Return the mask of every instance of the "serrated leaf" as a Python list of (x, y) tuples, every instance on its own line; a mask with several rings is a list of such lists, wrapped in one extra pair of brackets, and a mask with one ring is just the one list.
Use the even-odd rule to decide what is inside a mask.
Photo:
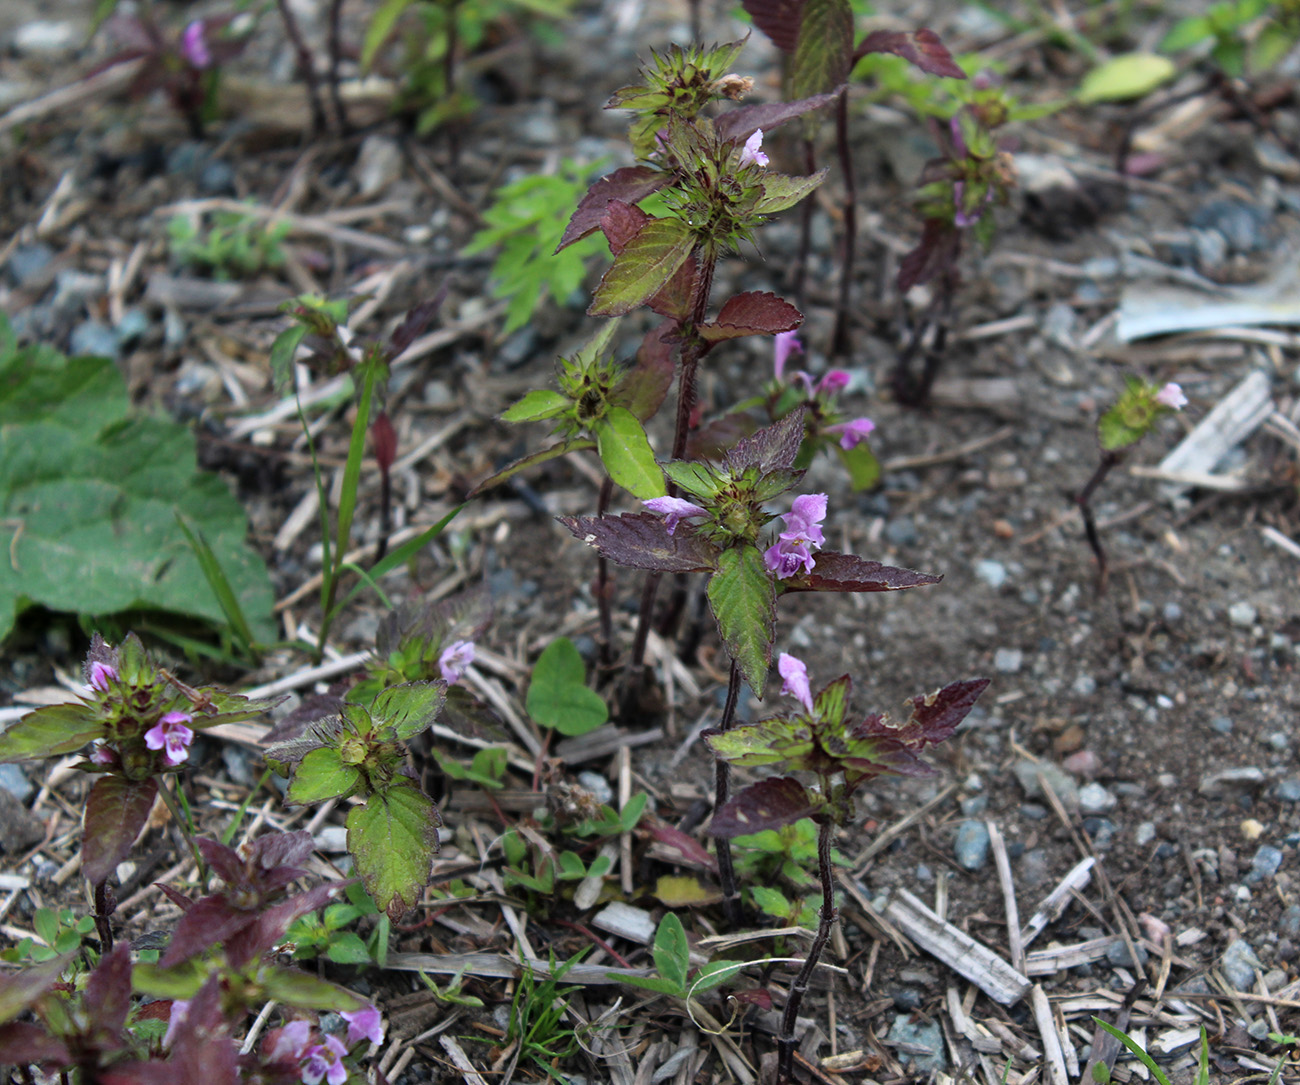
[(701, 463), (689, 461), (670, 461), (663, 466), (664, 473), (677, 485), (691, 495), (707, 501), (721, 492), (722, 485), (717, 476)]
[(659, 923), (653, 947), (653, 957), (659, 974), (678, 991), (684, 990), (689, 967), (689, 945), (682, 923), (674, 912), (668, 911)]
[(320, 747), (307, 752), (294, 772), (293, 778), (285, 798), (290, 804), (312, 803), (345, 796), (353, 792), (360, 780), (360, 771), (354, 766), (342, 764), (338, 750), (332, 747)]
[(658, 465), (640, 421), (626, 408), (614, 406), (594, 426), (599, 456), (612, 479), (638, 499), (647, 500), (664, 495), (666, 488), (663, 472)]
[(446, 687), (444, 683), (426, 682), (413, 682), (387, 688), (376, 697), (370, 709), (372, 717), (377, 721), (393, 727), (396, 738), (400, 740), (410, 739), (431, 725), (443, 707)]
[(501, 415), (502, 421), (513, 423), (546, 420), (555, 417), (572, 407), (572, 401), (561, 393), (550, 389), (539, 389), (530, 392)]
[(652, 311), (676, 323), (684, 322), (692, 311), (698, 286), (699, 272), (698, 262), (693, 253), (681, 266), (664, 287), (648, 299), (647, 304)]
[(562, 236), (556, 252), (598, 229), (611, 201), (616, 200), (629, 205), (635, 205), (648, 196), (670, 184), (673, 178), (673, 174), (642, 165), (621, 168), (593, 183), (581, 200)]
[(794, 98), (803, 98), (827, 92), (845, 83), (852, 65), (854, 36), (853, 15), (849, 0), (806, 0), (801, 17), (798, 38), (790, 65), (789, 85)]
[(602, 725), (608, 718), (608, 707), (597, 693), (586, 686), (585, 666), (577, 649), (567, 637), (557, 637), (543, 652), (535, 664), (526, 699), (526, 706), (530, 716), (539, 724), (553, 728), (563, 734), (572, 736), (584, 734)]
[(751, 435), (740, 440), (726, 453), (726, 464), (735, 475), (748, 468), (755, 467), (761, 474), (773, 470), (787, 470), (793, 466), (803, 441), (805, 410), (800, 407), (776, 423), (758, 430)]
[(794, 177), (773, 173), (769, 173), (764, 176), (762, 183), (764, 194), (755, 204), (754, 213), (762, 215), (770, 215), (794, 206), (818, 187), (826, 177), (828, 170), (824, 168), (816, 173), (805, 177)]
[(74, 703), (47, 706), (34, 710), (10, 726), (0, 737), (0, 762), (47, 758), (74, 752), (105, 733), (103, 725), (96, 721), (94, 714), (86, 705)]
[(817, 812), (822, 803), (799, 781), (791, 777), (773, 777), (747, 786), (726, 802), (715, 814), (709, 828), (710, 835), (726, 839), (765, 830), (776, 830)]
[(24, 969), (18, 973), (0, 976), (0, 1024), (7, 1023), (22, 1013), (62, 978), (62, 971), (69, 964), (71, 953)]
[(661, 518), (648, 513), (633, 513), (612, 517), (558, 517), (559, 521), (579, 539), (599, 550), (604, 556), (621, 565), (667, 572), (689, 572), (712, 571), (716, 566), (718, 547), (693, 533), (686, 525), (679, 525), (674, 535), (669, 535)]
[(811, 732), (806, 722), (798, 718), (774, 717), (735, 727), (725, 732), (706, 733), (705, 741), (716, 756), (738, 767), (756, 767), (787, 762), (789, 767), (802, 769), (816, 751)]
[(824, 107), (836, 101), (839, 96), (839, 87), (832, 91), (793, 101), (744, 106), (729, 111), (715, 121), (715, 130), (719, 138), (725, 141), (744, 142), (755, 130), (762, 129), (765, 134), (787, 121)]
[(816, 553), (813, 570), (782, 581), (783, 592), (807, 591), (866, 592), (892, 591), (939, 583), (943, 577), (890, 566), (842, 553), (822, 550)]
[(1175, 75), (1176, 65), (1169, 58), (1149, 53), (1129, 53), (1112, 58), (1087, 73), (1076, 94), (1076, 100), (1085, 104), (1103, 102), (1124, 101), (1143, 97)]
[(694, 236), (682, 221), (674, 218), (648, 220), (618, 254), (597, 288), (587, 315), (598, 316), (622, 316), (645, 302), (667, 284), (690, 255), (695, 243)]
[(708, 581), (707, 596), (721, 635), (729, 653), (738, 662), (743, 677), (753, 690), (763, 690), (770, 663), (775, 634), (775, 582), (764, 564), (762, 553), (755, 546), (745, 545), (723, 551), (719, 556), (717, 572)]
[(771, 292), (744, 292), (728, 299), (713, 322), (702, 325), (697, 329), (699, 336), (710, 342), (758, 334), (771, 335), (793, 330), (802, 324), (803, 316), (795, 306)]
[(347, 845), (366, 888), (376, 905), (394, 919), (415, 905), (428, 880), (432, 864), (439, 847), (437, 830), (442, 821), (431, 799), (412, 787), (398, 784), (371, 796), (364, 806), (352, 808), (347, 818)]
[(497, 472), (477, 485), (468, 496), (472, 498), (479, 496), (486, 491), (505, 482), (518, 473), (573, 451), (579, 451), (596, 448), (596, 441), (583, 437), (575, 437), (523, 457)]
[(801, 16), (807, 0), (743, 0), (743, 8), (751, 17), (754, 23), (773, 43), (781, 51), (788, 54), (795, 51), (799, 35)]
[(158, 786), (156, 777), (149, 777), (142, 781), (132, 781), (115, 774), (100, 776), (92, 787), (86, 801), (82, 847), (82, 873), (92, 885), (101, 885), (128, 854), (147, 820), (157, 794)]
[(912, 710), (909, 722), (900, 729), (905, 740), (917, 749), (948, 739), (973, 708), (976, 701), (990, 683), (989, 679), (958, 680), (927, 695), (919, 695), (911, 699)]
[(928, 28), (922, 28), (912, 32), (878, 30), (868, 34), (858, 46), (855, 52), (857, 58), (873, 53), (890, 53), (903, 57), (928, 74), (966, 80), (966, 74), (957, 64), (936, 33)]

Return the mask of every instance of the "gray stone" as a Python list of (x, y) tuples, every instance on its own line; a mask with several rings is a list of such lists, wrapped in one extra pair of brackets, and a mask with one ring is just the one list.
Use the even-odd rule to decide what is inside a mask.
[(976, 562), (974, 568), (977, 577), (994, 589), (1000, 588), (1007, 579), (1008, 573), (1005, 565), (997, 561), (985, 559)]
[(8, 790), (0, 790), (0, 852), (19, 853), (41, 842), (45, 837), (45, 827), (43, 821), (27, 808)]
[(1238, 938), (1227, 947), (1221, 959), (1220, 966), (1224, 976), (1235, 991), (1254, 991), (1255, 979), (1254, 970), (1262, 966), (1251, 946), (1246, 940)]
[(1144, 966), (1149, 955), (1146, 949), (1139, 944), (1134, 946), (1137, 957), (1136, 962), (1128, 946), (1122, 940), (1109, 946), (1106, 953), (1107, 959), (1113, 966), (1127, 968), (1140, 968)]
[(1095, 678), (1091, 675), (1086, 673), (1082, 673), (1077, 676), (1072, 685), (1072, 690), (1076, 695), (1083, 696), (1090, 696), (1096, 691), (1097, 685)]
[(1269, 1035), (1270, 1029), (1269, 1021), (1261, 1017), (1252, 1022), (1247, 1028), (1247, 1034), (1254, 1039), (1262, 1041)]
[(1300, 904), (1292, 904), (1285, 909), (1279, 922), (1279, 929), (1282, 934), (1292, 937), (1300, 936)]
[(959, 864), (968, 871), (979, 871), (988, 861), (990, 850), (990, 836), (987, 827), (983, 822), (971, 819), (962, 822), (957, 831), (954, 843), (954, 854)]
[(1273, 790), (1273, 794), (1278, 800), (1291, 803), (1300, 803), (1300, 779), (1290, 778), (1278, 782)]
[(895, 989), (892, 995), (895, 1008), (900, 1011), (907, 1012), (914, 1011), (920, 1007), (922, 1000), (921, 993), (912, 988), (905, 987)]
[(1172, 624), (1181, 621), (1183, 614), (1181, 607), (1177, 603), (1171, 602), (1165, 604), (1162, 611), (1162, 615), (1166, 623)]
[(1253, 857), (1251, 869), (1247, 874), (1245, 879), (1248, 884), (1257, 884), (1272, 878), (1280, 869), (1283, 859), (1283, 852), (1274, 846), (1265, 844), (1260, 846)]
[(1225, 716), (1218, 716), (1213, 719), (1210, 724), (1211, 728), (1218, 733), (1226, 735), (1232, 733), (1234, 728), (1234, 724), (1232, 720)]
[(1253, 605), (1245, 601), (1238, 601), (1229, 606), (1227, 613), (1230, 622), (1236, 626), (1246, 628), (1253, 626), (1257, 617), (1257, 611)]
[(1047, 884), (1051, 880), (1052, 874), (1046, 850), (1042, 848), (1027, 849), (1020, 857), (1016, 885), (1031, 889)]
[(1086, 817), (1083, 822), (1083, 828), (1097, 850), (1106, 850), (1113, 844), (1117, 835), (1117, 826), (1109, 819), (1098, 817)]
[(223, 159), (215, 158), (204, 163), (199, 172), (197, 180), (197, 187), (200, 194), (210, 197), (233, 196), (237, 194), (236, 175), (234, 168)]
[(1196, 229), (1216, 231), (1222, 235), (1232, 251), (1242, 253), (1256, 251), (1268, 243), (1263, 231), (1269, 215), (1262, 209), (1239, 200), (1222, 199), (1210, 201), (1191, 215), (1190, 226)]
[(84, 30), (75, 23), (68, 21), (34, 20), (18, 28), (13, 37), (12, 43), (16, 51), (23, 55), (51, 59), (70, 55), (76, 52), (84, 37)]
[(1157, 830), (1154, 822), (1144, 821), (1138, 825), (1135, 834), (1135, 841), (1138, 846), (1144, 846), (1154, 840)]
[(988, 795), (976, 795), (962, 799), (960, 804), (963, 815), (969, 818), (978, 817), (986, 811), (988, 804)]
[(0, 764), (0, 788), (12, 795), (20, 802), (25, 802), (30, 797), (34, 790), (34, 786), (28, 779), (19, 765), (15, 764)]
[(243, 787), (254, 787), (257, 779), (250, 755), (243, 747), (236, 743), (225, 743), (221, 749), (221, 758), (224, 766), (232, 781), (236, 784)]
[(383, 192), (401, 176), (403, 158), (400, 146), (393, 138), (373, 133), (364, 140), (359, 151), (357, 160), (352, 172), (360, 197), (369, 198)]
[(892, 544), (898, 546), (909, 546), (915, 544), (918, 538), (918, 532), (914, 521), (911, 517), (901, 516), (887, 522), (884, 531), (886, 539)]
[(1279, 752), (1286, 752), (1290, 746), (1289, 736), (1283, 732), (1272, 732), (1266, 738), (1266, 743), (1273, 749)]
[(347, 829), (343, 826), (328, 825), (321, 828), (312, 839), (316, 848), (328, 854), (341, 854), (347, 852)]
[(128, 346), (140, 340), (149, 331), (151, 324), (149, 317), (144, 311), (138, 308), (130, 308), (124, 312), (121, 319), (115, 326), (113, 330), (118, 342), (122, 346)]
[(1101, 785), (1093, 782), (1085, 785), (1079, 790), (1079, 802), (1081, 812), (1085, 814), (1101, 814), (1109, 812), (1117, 805), (1117, 799)]
[(1038, 781), (1040, 773), (1049, 786), (1068, 810), (1077, 810), (1079, 806), (1079, 788), (1075, 780), (1060, 767), (1050, 762), (1034, 762), (1025, 760), (1016, 763), (1013, 770), (1027, 798), (1040, 799), (1044, 797), (1043, 790)]
[(1203, 269), (1208, 270), (1220, 267), (1228, 258), (1228, 241), (1218, 230), (1208, 229), (1195, 229), (1190, 231), (1195, 251), (1197, 264)]
[(1037, 803), (1023, 803), (1021, 806), (1021, 815), (1028, 819), (1037, 821), (1046, 819), (1049, 812), (1045, 806)]
[(9, 268), (15, 282), (19, 287), (33, 287), (45, 284), (35, 281), (43, 278), (55, 255), (54, 251), (47, 245), (38, 242), (33, 244), (16, 248), (9, 258)]
[(506, 340), (496, 354), (496, 360), (507, 369), (513, 370), (531, 359), (537, 350), (537, 335), (530, 324), (526, 326)]
[(927, 1075), (946, 1072), (948, 1065), (945, 1043), (939, 1022), (933, 1019), (927, 1023), (913, 1023), (910, 1014), (898, 1014), (890, 1029), (888, 1040), (900, 1062), (908, 1065), (912, 1075)]
[(994, 666), (999, 673), (1008, 674), (1015, 674), (1021, 670), (1023, 663), (1023, 651), (1016, 648), (1000, 648), (995, 651)]
[(117, 337), (109, 327), (96, 321), (87, 320), (80, 323), (72, 331), (69, 342), (69, 353), (78, 356), (92, 356), (116, 359), (119, 353), (119, 345)]
[(613, 790), (607, 778), (601, 774), (590, 771), (585, 771), (577, 775), (577, 782), (594, 796), (599, 803), (608, 805), (613, 802), (614, 796)]

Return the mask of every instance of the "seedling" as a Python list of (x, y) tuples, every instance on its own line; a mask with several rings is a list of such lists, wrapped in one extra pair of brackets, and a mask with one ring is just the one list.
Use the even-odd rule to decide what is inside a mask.
[(608, 718), (608, 709), (603, 699), (586, 685), (585, 666), (577, 649), (567, 637), (557, 637), (543, 652), (535, 664), (526, 700), (527, 709), (533, 720), (541, 726), (553, 728), (561, 734), (571, 736), (582, 735), (604, 724)]
[(708, 962), (696, 970), (691, 968), (689, 942), (681, 921), (675, 913), (667, 912), (658, 925), (652, 953), (658, 975), (646, 977), (621, 975), (616, 978), (628, 985), (672, 996), (684, 1000), (694, 997), (718, 986), (734, 976), (747, 962), (724, 960)]
[[(364, 965), (375, 964), (382, 968), (386, 960), (391, 923), (387, 915), (379, 911), (374, 902), (359, 884), (353, 883), (346, 886), (347, 903), (340, 901), (329, 904), (319, 912), (300, 916), (291, 923), (285, 933), (286, 942), (294, 944), (293, 955), (295, 960), (323, 957), (337, 964)], [(377, 917), (374, 928), (366, 938), (353, 931), (345, 929), (363, 918)]]
[(208, 271), (218, 280), (242, 279), (282, 267), (286, 259), (282, 244), (291, 227), (288, 222), (265, 223), (251, 212), (217, 211), (212, 213), (212, 224), (205, 229), (197, 216), (177, 215), (170, 220), (167, 227), (172, 258), (182, 266), (195, 267)]

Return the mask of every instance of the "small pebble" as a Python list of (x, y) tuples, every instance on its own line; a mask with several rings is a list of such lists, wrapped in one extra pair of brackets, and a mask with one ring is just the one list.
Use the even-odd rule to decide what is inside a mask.
[(1106, 850), (1112, 845), (1117, 834), (1117, 829), (1114, 823), (1108, 819), (1097, 817), (1086, 817), (1083, 822), (1083, 827), (1097, 850)]
[(10, 256), (7, 264), (17, 286), (39, 285), (34, 281), (43, 276), (55, 256), (54, 252), (48, 245), (38, 242), (28, 246), (19, 246)]
[(1096, 753), (1090, 750), (1081, 750), (1066, 757), (1063, 763), (1064, 769), (1073, 774), (1086, 777), (1093, 777), (1101, 770), (1101, 759)]
[(1176, 603), (1171, 602), (1165, 604), (1162, 610), (1162, 615), (1166, 623), (1172, 624), (1180, 621), (1183, 615), (1181, 607)]
[(1106, 788), (1094, 782), (1084, 785), (1079, 792), (1079, 799), (1080, 809), (1083, 814), (1102, 814), (1108, 812), (1116, 806), (1117, 800)]
[(1262, 1017), (1252, 1022), (1247, 1029), (1247, 1034), (1256, 1040), (1264, 1040), (1268, 1035), (1270, 1031), (1270, 1026), (1267, 1020)]
[[(901, 1014), (896, 1017), (888, 1035), (889, 1042), (900, 1045), (897, 1055), (900, 1061), (908, 1065), (912, 1074), (927, 1079), (947, 1070), (948, 1062), (944, 1037), (938, 1020), (932, 1019), (926, 1023), (914, 1022), (911, 1014)], [(929, 1052), (925, 1054), (918, 1053), (918, 1049)]]
[(913, 989), (904, 987), (896, 989), (892, 995), (895, 1008), (900, 1011), (905, 1012), (914, 1011), (920, 1007), (922, 1000), (921, 993)]
[(1023, 663), (1023, 653), (1020, 649), (1012, 648), (1000, 648), (995, 651), (994, 666), (999, 673), (1008, 674), (1015, 674), (1021, 670)]
[(918, 538), (918, 532), (914, 520), (910, 517), (903, 516), (892, 519), (887, 523), (884, 532), (886, 539), (892, 544), (898, 546), (909, 546), (915, 544)]
[(602, 774), (591, 771), (585, 771), (577, 775), (577, 782), (592, 794), (598, 802), (604, 805), (612, 804), (614, 797), (613, 789), (607, 778)]
[(1046, 807), (1036, 803), (1023, 803), (1021, 806), (1021, 812), (1023, 816), (1031, 820), (1044, 820), (1048, 815), (1048, 811)]
[(403, 157), (400, 145), (390, 137), (378, 134), (372, 134), (363, 141), (352, 174), (358, 188), (358, 195), (363, 198), (370, 198), (384, 191), (401, 176)]
[(985, 795), (978, 795), (962, 799), (960, 804), (963, 815), (969, 818), (977, 817), (985, 812), (988, 806), (988, 797)]
[(1260, 846), (1253, 857), (1251, 869), (1247, 874), (1245, 879), (1248, 884), (1257, 884), (1272, 878), (1279, 870), (1283, 861), (1283, 854), (1281, 850), (1273, 846), (1265, 844)]
[(1232, 733), (1234, 728), (1234, 724), (1232, 720), (1225, 716), (1218, 716), (1213, 719), (1210, 724), (1211, 728), (1218, 733), (1226, 735)]
[(999, 589), (1007, 579), (1008, 575), (1005, 565), (1000, 562), (986, 559), (975, 562), (975, 569), (976, 575), (993, 589)]
[(1300, 936), (1300, 904), (1290, 904), (1283, 912), (1279, 924), (1280, 932), (1292, 938)]
[(1072, 685), (1072, 690), (1076, 695), (1083, 696), (1090, 696), (1096, 691), (1097, 685), (1095, 678), (1091, 674), (1084, 673), (1077, 676)]
[(1078, 810), (1079, 790), (1077, 782), (1059, 766), (1047, 761), (1035, 762), (1025, 760), (1017, 762), (1012, 768), (1027, 798), (1038, 799), (1043, 797), (1043, 791), (1038, 781), (1039, 774), (1045, 779), (1050, 787), (1068, 810)]
[(983, 822), (975, 820), (965, 820), (958, 828), (954, 843), (954, 854), (959, 864), (968, 871), (978, 871), (988, 862), (990, 848), (990, 838), (988, 829)]
[(1144, 821), (1138, 825), (1135, 834), (1135, 841), (1138, 846), (1144, 846), (1154, 840), (1157, 830), (1154, 822), (1148, 821)]
[(28, 779), (19, 765), (10, 763), (0, 764), (0, 788), (12, 795), (21, 803), (25, 803), (34, 791), (34, 786)]
[(1227, 947), (1221, 959), (1221, 967), (1223, 974), (1235, 991), (1253, 991), (1255, 980), (1254, 970), (1260, 967), (1260, 963), (1251, 946), (1246, 940), (1238, 938)]
[(1300, 803), (1300, 779), (1290, 778), (1278, 782), (1273, 791), (1274, 796), (1281, 801), (1292, 803)]
[(85, 31), (72, 21), (34, 20), (23, 25), (13, 34), (12, 46), (20, 55), (37, 56), (49, 59), (72, 54), (84, 38)]
[(1256, 620), (1257, 614), (1255, 607), (1248, 602), (1239, 601), (1229, 606), (1227, 614), (1230, 622), (1236, 626), (1246, 628), (1252, 627)]
[(1116, 967), (1131, 968), (1140, 968), (1145, 965), (1149, 955), (1146, 949), (1139, 944), (1134, 946), (1134, 951), (1137, 956), (1135, 960), (1127, 945), (1122, 940), (1109, 946), (1106, 952), (1107, 960)]
[(73, 329), (69, 342), (69, 353), (75, 356), (90, 356), (116, 359), (119, 352), (119, 345), (117, 337), (109, 327), (96, 321), (83, 321)]
[(1289, 749), (1290, 743), (1289, 738), (1284, 732), (1273, 732), (1268, 735), (1266, 740), (1268, 745), (1275, 750), (1279, 752), (1285, 752)]

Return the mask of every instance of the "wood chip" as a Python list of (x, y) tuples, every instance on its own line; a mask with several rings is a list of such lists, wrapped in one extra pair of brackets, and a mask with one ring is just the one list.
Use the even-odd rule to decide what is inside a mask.
[(1049, 1085), (1068, 1085), (1069, 1078), (1059, 1036), (1047, 997), (1041, 986), (1034, 984), (1030, 993), (1030, 1002), (1036, 1025), (1043, 1041)]
[(1023, 946), (1027, 948), (1048, 925), (1058, 919), (1077, 891), (1082, 891), (1089, 883), (1096, 860), (1091, 856), (1079, 862), (1038, 905), (1020, 933)]

